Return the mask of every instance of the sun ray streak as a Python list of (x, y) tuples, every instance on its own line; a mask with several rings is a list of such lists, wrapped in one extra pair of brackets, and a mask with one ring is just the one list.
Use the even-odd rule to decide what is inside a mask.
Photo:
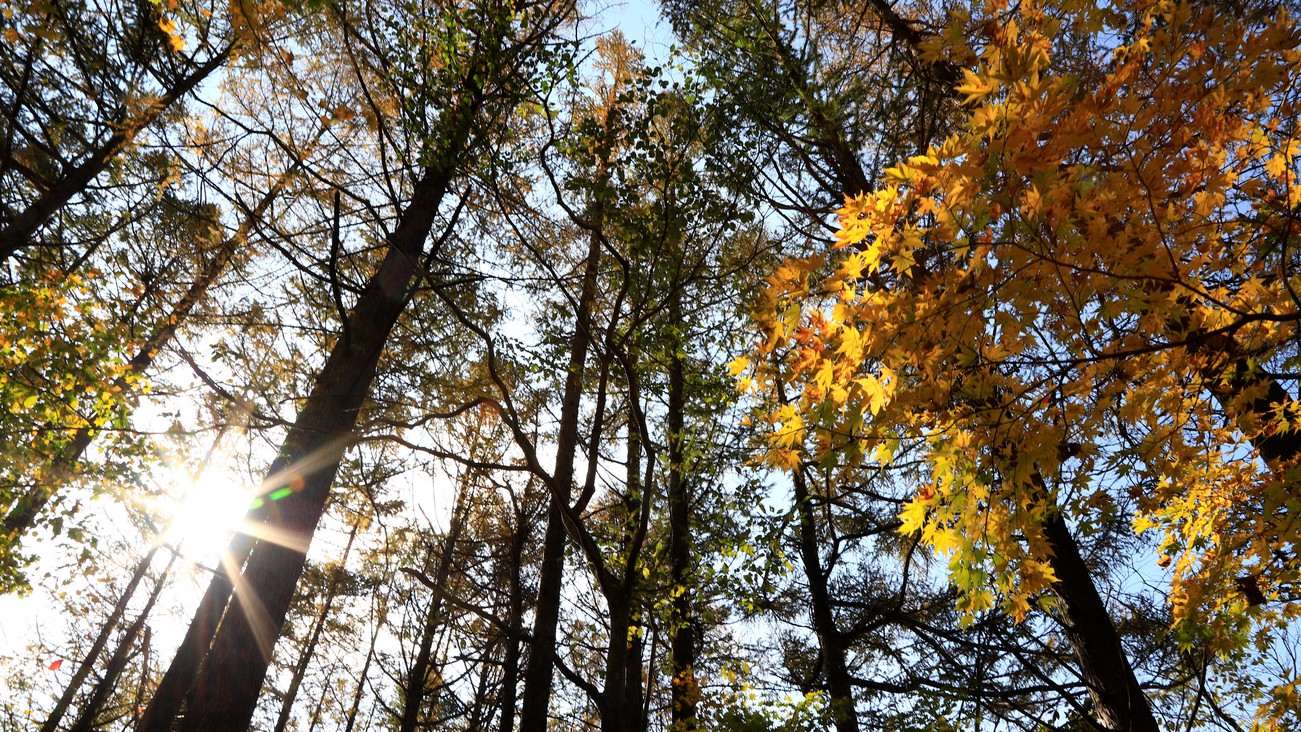
[(272, 628), (272, 624), (263, 604), (244, 578), (239, 564), (227, 550), (221, 553), (221, 563), (228, 576), (232, 578), (234, 587), (233, 601), (239, 603), (246, 620), (250, 625), (259, 650), (267, 660), (271, 658), (276, 640), (277, 632)]
[(295, 551), (306, 554), (310, 545), (311, 537), (302, 533), (265, 523), (253, 521), (245, 519), (237, 529), (242, 533), (259, 540), (277, 544)]

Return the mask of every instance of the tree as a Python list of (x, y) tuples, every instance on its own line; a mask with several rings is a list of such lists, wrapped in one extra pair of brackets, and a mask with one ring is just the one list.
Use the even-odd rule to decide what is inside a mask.
[[(495, 130), (483, 128), (484, 120), (508, 113), (518, 102), (522, 88), (553, 29), (568, 19), (567, 5), (521, 8), (469, 8), (441, 19), (449, 24), (434, 42), (451, 45), (416, 49), (428, 54), (443, 51), (447, 66), (437, 70), (454, 95), (443, 104), (436, 119), (421, 119), (426, 110), (419, 110), (413, 122), (429, 125), (410, 129), (420, 146), (410, 197), (386, 243), (384, 256), (358, 296), (328, 357), (268, 473), (265, 498), (249, 514), (263, 536), (311, 536), (325, 508), (336, 471), (367, 398), (387, 340), (430, 261), (425, 243), (453, 180)], [(231, 576), (243, 565), (241, 576), (214, 581), (214, 588), (241, 586), (214, 635), (186, 706), (182, 729), (203, 730), (249, 723), (269, 658), (266, 641), (279, 631), (305, 560), (303, 551), (264, 537), (252, 542), (240, 534), (231, 548), (234, 559), (223, 563)], [(191, 626), (210, 628), (209, 607), (202, 607)], [(347, 9), (340, 7), (345, 34), (362, 30), (346, 21)], [(226, 591), (213, 593), (218, 606), (225, 603)], [(188, 669), (175, 688), (190, 686)], [(166, 715), (155, 717), (154, 724), (167, 725)], [(420, 93), (433, 96), (435, 90), (425, 87)]]
[[(236, 48), (237, 38), (225, 24), (233, 19), (205, 10), (186, 20), (199, 42), (193, 52), (183, 53), (185, 43), (174, 22), (158, 5), (108, 1), (51, 4), (39, 10), (34, 5), (7, 15), (5, 53), (0, 59), (5, 89), (3, 146), (0, 150), (0, 177), (7, 193), (0, 214), (0, 263), (6, 263), (20, 251), (38, 244), (54, 247), (73, 243), (56, 235), (53, 242), (42, 242), (36, 235), (75, 198), (86, 194), (95, 180), (136, 143), (138, 137), (226, 62)], [(98, 239), (100, 232), (91, 231), (92, 242)]]
[[(1295, 571), (1280, 467), (1295, 454), (1264, 442), (1289, 440), (1293, 399), (1273, 381), (1292, 364), (1289, 242), (1296, 236), (1295, 87), (1301, 37), (1285, 13), (1252, 15), (1226, 26), (1209, 7), (1146, 4), (1125, 9), (1048, 3), (1020, 6), (970, 44), (955, 31), (930, 52), (961, 64), (979, 62), (958, 88), (971, 111), (961, 132), (887, 172), (882, 189), (846, 200), (833, 266), (810, 258), (776, 272), (762, 311), (767, 350), (793, 346), (781, 373), (760, 369), (760, 379), (798, 383), (799, 401), (771, 415), (773, 462), (794, 462), (807, 438), (814, 459), (836, 459), (849, 471), (888, 460), (906, 444), (921, 448), (929, 474), (901, 514), (904, 529), (950, 559), (949, 568), (969, 617), (997, 607), (1021, 619), (1053, 589), (1070, 609), (1083, 580), (1064, 574), (1072, 523), (1085, 532), (1116, 515), (1132, 515), (1135, 530), (1161, 529), (1158, 569), (1170, 566), (1179, 643), (1186, 649), (1203, 642), (1225, 653), (1246, 645), (1253, 629), (1274, 626), (1293, 614)], [(1122, 31), (1099, 84), (1086, 86), (1050, 65), (1057, 38)], [(1111, 715), (1104, 686), (1095, 686), (1095, 704), (1105, 726), (1124, 723)], [(986, 17), (1005, 17), (995, 2)], [(1253, 447), (1268, 465), (1252, 463)]]

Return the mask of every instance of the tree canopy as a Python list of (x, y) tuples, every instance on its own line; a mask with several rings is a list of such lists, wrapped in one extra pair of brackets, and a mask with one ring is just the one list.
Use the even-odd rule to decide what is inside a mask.
[(1301, 274), (1301, 29), (1288, 2), (989, 0), (975, 4), (823, 0), (664, 1), (654, 30), (577, 0), (237, 0), (233, 3), (10, 0), (0, 23), (0, 485), (0, 615), (1, 729), (63, 730), (777, 730), (1288, 730), (1301, 726), (1301, 350)]

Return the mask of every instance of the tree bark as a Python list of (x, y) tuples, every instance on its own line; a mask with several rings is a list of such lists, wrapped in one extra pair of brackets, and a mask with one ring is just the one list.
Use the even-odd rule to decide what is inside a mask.
[(255, 539), (243, 533), (237, 533), (228, 546), (198, 606), (181, 644), (140, 719), (136, 732), (169, 732), (212, 642), (234, 586), (234, 577), (238, 575), (252, 548)]
[[(352, 436), (358, 413), (368, 393), (384, 346), (406, 303), (407, 291), (418, 272), (426, 240), (453, 173), (454, 165), (429, 168), (415, 187), (411, 201), (389, 240), (385, 257), (359, 297), (349, 317), (345, 335), (338, 340), (268, 473), (268, 487), (290, 489), (290, 494), (270, 505), (267, 535), (287, 534), (310, 539), (326, 506), (337, 469)], [(189, 732), (219, 732), (249, 725), (275, 636), (279, 632), (306, 559), (304, 552), (264, 539), (255, 540), (241, 578), (241, 585), (216, 633), (206, 664), (195, 683), (193, 695), (179, 729)], [(469, 130), (463, 129), (454, 149), (464, 147)]]
[(1100, 722), (1105, 729), (1117, 732), (1159, 732), (1159, 727), (1125, 654), (1118, 634), (1075, 541), (1059, 512), (1043, 524), (1052, 552), (1050, 564), (1058, 579), (1053, 588), (1063, 603), (1062, 623), (1079, 663), (1081, 676), (1087, 686)]
[(596, 234), (591, 234), (579, 299), (576, 305), (575, 328), (570, 340), (570, 354), (562, 401), (555, 470), (549, 480), (550, 498), (530, 653), (526, 665), (521, 707), (520, 732), (546, 732), (554, 668), (551, 656), (555, 648), (563, 579), (566, 532), (563, 516), (570, 499), (574, 474), (575, 452), (578, 448), (579, 424), (584, 369), (591, 340), (592, 308), (595, 299), (600, 253), (600, 240)]
[(680, 295), (675, 291), (670, 306), (672, 327), (676, 329), (670, 343), (671, 353), (668, 366), (667, 434), (668, 467), (669, 554), (672, 597), (670, 619), (670, 661), (671, 683), (670, 703), (672, 724), (674, 732), (693, 732), (697, 729), (696, 712), (699, 690), (694, 672), (695, 662), (694, 614), (692, 608), (692, 590), (694, 586), (691, 570), (690, 499), (683, 446), (684, 442), (685, 381), (681, 339), (682, 320)]
[(639, 715), (640, 709), (631, 705), (627, 693), (629, 663), (628, 659), (630, 647), (628, 637), (631, 621), (630, 593), (612, 593), (606, 597), (609, 617), (609, 630), (605, 663), (605, 677), (601, 703), (601, 728), (603, 732), (631, 732)]

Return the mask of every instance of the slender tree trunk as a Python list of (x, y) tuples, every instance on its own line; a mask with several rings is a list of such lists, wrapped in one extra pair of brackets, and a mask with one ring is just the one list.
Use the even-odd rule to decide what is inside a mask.
[(432, 663), (433, 646), (436, 635), (442, 624), (442, 610), (444, 596), (451, 573), (452, 564), (468, 510), (468, 481), (459, 491), (449, 530), (444, 539), (431, 589), (432, 593), (417, 654), (406, 679), (404, 704), (398, 727), (399, 732), (415, 732), (420, 722), (419, 716), (424, 704), (426, 688)]
[(93, 670), (97, 660), (124, 614), (138, 586), (145, 576), (159, 548), (155, 545), (137, 565), (125, 589), (92, 644), (85, 657), (72, 676), (67, 687), (41, 728), (39, 732), (54, 732), (74, 700), (83, 683)]
[(294, 702), (328, 621), (334, 601), (337, 597), (344, 579), (342, 575), (346, 568), (347, 561), (359, 527), (359, 522), (353, 525), (343, 552), (338, 564), (338, 573), (331, 572), (321, 610), (314, 624), (307, 643), (294, 670), (290, 683), (285, 693), (280, 712), (274, 727), (274, 732), (284, 732), (288, 724)]
[(795, 508), (798, 516), (797, 529), (800, 556), (810, 591), (811, 613), (821, 652), (823, 668), (826, 674), (833, 722), (838, 732), (857, 732), (858, 724), (851, 677), (847, 665), (847, 653), (842, 636), (837, 628), (832, 610), (827, 573), (822, 566), (817, 541), (816, 520), (805, 476), (801, 468), (791, 472), (794, 488)]
[(152, 631), (149, 625), (144, 628), (144, 637), (142, 642), (140, 672), (134, 703), (131, 712), (131, 724), (130, 729), (134, 729), (139, 723), (141, 716), (141, 711), (144, 707), (144, 695), (149, 683), (151, 648)]
[[(326, 683), (322, 688), (312, 713), (309, 719), (308, 732), (315, 732), (320, 723), (324, 707), (327, 694), (330, 690), (330, 686)], [(325, 679), (332, 679), (338, 667), (339, 663), (337, 660), (327, 671), (325, 675)]]
[(670, 346), (667, 416), (669, 546), (672, 598), (670, 619), (671, 718), (674, 732), (693, 732), (696, 728), (696, 704), (699, 697), (699, 690), (694, 671), (696, 660), (692, 598), (693, 578), (691, 572), (690, 500), (684, 450), (685, 379), (681, 343), (682, 320), (680, 295), (676, 291), (670, 304), (670, 314), (675, 331)]
[[(516, 512), (516, 531), (512, 538), (506, 571), (508, 592), (508, 607), (504, 640), (505, 646), (500, 697), (498, 707), (500, 711), (499, 732), (512, 732), (515, 728), (515, 717), (519, 680), (521, 647), (520, 638), (522, 634), (525, 603), (523, 584), (523, 556), (530, 532), (524, 508), (520, 507)], [(527, 488), (523, 499), (526, 505), (530, 498)]]
[(381, 619), (374, 613), (372, 618), (376, 624), (372, 631), (366, 658), (360, 671), (356, 690), (346, 718), (345, 732), (354, 732), (355, 725), (364, 691), (369, 670), (375, 654)]
[(136, 135), (150, 125), (181, 98), (189, 93), (226, 62), (234, 47), (229, 46), (180, 80), (161, 97), (144, 106), (142, 110), (132, 117), (124, 116), (117, 121), (114, 133), (103, 143), (89, 154), (84, 161), (68, 170), (24, 210), (14, 215), (0, 231), (0, 266), (8, 261), (16, 252), (30, 245), (37, 231), (75, 196), (82, 192), (115, 158), (130, 146)]
[[(642, 673), (643, 652), (639, 614), (635, 608), (629, 613), (629, 622), (625, 632), (627, 647), (623, 673), (623, 696), (626, 713), (630, 720), (628, 730), (640, 730), (645, 728), (647, 722), (643, 714)], [(649, 501), (651, 496), (646, 495), (641, 477), (643, 460), (642, 440), (640, 431), (635, 420), (630, 415), (626, 451), (628, 496), (638, 510), (630, 512), (629, 520), (638, 519), (637, 512), (645, 509), (644, 502)], [(629, 579), (636, 581), (636, 566), (625, 567), (625, 585), (631, 586)], [(635, 596), (630, 591), (627, 599), (631, 603)], [(635, 364), (638, 360), (630, 355), (629, 361)]]
[[(125, 393), (129, 392), (132, 382), (152, 366), (158, 354), (170, 344), (179, 326), (187, 320), (192, 309), (205, 298), (209, 289), (215, 284), (238, 253), (246, 247), (248, 234), (269, 208), (283, 186), (294, 172), (292, 168), (285, 172), (245, 218), (234, 234), (222, 242), (214, 255), (200, 270), (186, 292), (144, 342), (118, 378), (114, 380), (113, 386)], [(3, 535), (11, 548), (33, 526), (37, 516), (52, 496), (75, 476), (82, 456), (97, 434), (95, 427), (85, 426), (76, 430), (71, 440), (38, 471), (38, 482), (14, 503), (4, 520)]]
[(1063, 602), (1062, 623), (1076, 655), (1082, 678), (1087, 686), (1100, 722), (1105, 729), (1120, 732), (1158, 732), (1159, 728), (1121, 644), (1119, 636), (1093, 581), (1092, 577), (1064, 520), (1059, 513), (1045, 522), (1045, 532), (1052, 550), (1050, 564), (1058, 579), (1053, 588)]
[(550, 499), (530, 652), (524, 675), (520, 732), (546, 732), (548, 713), (554, 669), (551, 655), (555, 650), (564, 568), (566, 537), (563, 515), (570, 499), (578, 441), (583, 373), (591, 340), (592, 309), (595, 298), (600, 252), (599, 236), (592, 234), (590, 241), (575, 319), (575, 329), (570, 341), (570, 355), (564, 389), (557, 445), (556, 467), (550, 481)]
[(86, 703), (82, 706), (77, 720), (68, 732), (89, 732), (93, 729), (95, 721), (116, 685), (118, 679), (129, 661), (131, 652), (165, 584), (171, 569), (176, 561), (177, 555), (173, 554), (154, 587), (145, 606), (121, 639), (104, 672)]

